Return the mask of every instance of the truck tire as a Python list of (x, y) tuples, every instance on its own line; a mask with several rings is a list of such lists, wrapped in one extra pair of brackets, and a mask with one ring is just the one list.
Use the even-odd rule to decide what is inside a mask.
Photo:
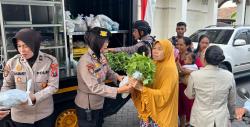
[(55, 105), (55, 109), (53, 115), (54, 115), (53, 120), (54, 118), (54, 126), (57, 127), (78, 127), (77, 123), (77, 118), (76, 114), (74, 101), (70, 100), (66, 101), (64, 101), (60, 103), (56, 103)]
[(55, 126), (56, 127), (78, 127), (77, 120), (76, 110), (74, 109), (67, 109), (65, 110), (58, 115), (56, 119)]

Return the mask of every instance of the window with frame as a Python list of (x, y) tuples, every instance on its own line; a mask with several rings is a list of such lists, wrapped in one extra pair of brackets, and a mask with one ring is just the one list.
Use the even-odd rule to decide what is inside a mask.
[(247, 44), (249, 44), (248, 39), (248, 31), (246, 30), (242, 30), (240, 31), (236, 34), (235, 41), (237, 39), (241, 39), (245, 40)]

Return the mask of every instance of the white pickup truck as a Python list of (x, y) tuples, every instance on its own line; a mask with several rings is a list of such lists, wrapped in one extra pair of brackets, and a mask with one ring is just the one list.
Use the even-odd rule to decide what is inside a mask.
[(234, 74), (235, 78), (243, 77), (246, 76), (250, 75), (250, 26), (238, 26), (234, 27), (232, 26), (218, 27), (214, 26), (210, 26), (199, 30), (190, 36), (190, 37), (196, 48), (198, 40), (199, 37), (204, 34), (208, 35), (210, 40), (210, 45), (216, 45), (220, 46), (223, 50), (224, 51), (225, 59), (221, 65), (220, 64), (221, 67), (230, 71)]

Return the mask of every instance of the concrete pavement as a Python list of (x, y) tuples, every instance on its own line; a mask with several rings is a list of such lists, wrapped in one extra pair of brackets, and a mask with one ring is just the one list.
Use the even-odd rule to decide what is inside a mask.
[(111, 116), (104, 119), (104, 123), (103, 127), (139, 127), (139, 120), (137, 116), (137, 112), (133, 105), (133, 103), (130, 99), (117, 114)]

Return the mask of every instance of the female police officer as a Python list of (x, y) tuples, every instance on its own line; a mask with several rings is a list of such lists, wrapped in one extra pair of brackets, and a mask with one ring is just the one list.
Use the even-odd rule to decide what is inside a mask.
[(52, 120), (50, 116), (53, 111), (53, 100), (52, 95), (58, 88), (59, 75), (58, 74), (58, 64), (56, 58), (43, 52), (39, 51), (41, 39), (41, 35), (34, 30), (30, 29), (21, 29), (15, 36), (12, 40), (15, 47), (19, 53), (15, 56), (7, 61), (4, 71), (4, 78), (3, 85), (1, 91), (5, 91), (14, 88), (19, 89), (25, 91), (27, 90), (27, 82), (31, 79), (30, 96), (31, 99), (33, 104), (29, 105), (27, 103), (11, 108), (11, 117), (17, 127), (52, 127)]
[(103, 110), (102, 112), (105, 97), (116, 98), (117, 94), (128, 91), (130, 87), (125, 85), (125, 86), (118, 88), (112, 87), (105, 85), (104, 80), (107, 78), (113, 81), (122, 80), (122, 77), (117, 74), (111, 70), (106, 61), (106, 59), (103, 54), (105, 48), (107, 48), (109, 36), (111, 35), (109, 31), (103, 28), (96, 27), (88, 31), (87, 31), (84, 37), (85, 41), (89, 48), (87, 53), (80, 58), (77, 68), (77, 72), (78, 86), (77, 94), (75, 99), (77, 118), (78, 116), (78, 123), (79, 127), (101, 127), (103, 119)]

